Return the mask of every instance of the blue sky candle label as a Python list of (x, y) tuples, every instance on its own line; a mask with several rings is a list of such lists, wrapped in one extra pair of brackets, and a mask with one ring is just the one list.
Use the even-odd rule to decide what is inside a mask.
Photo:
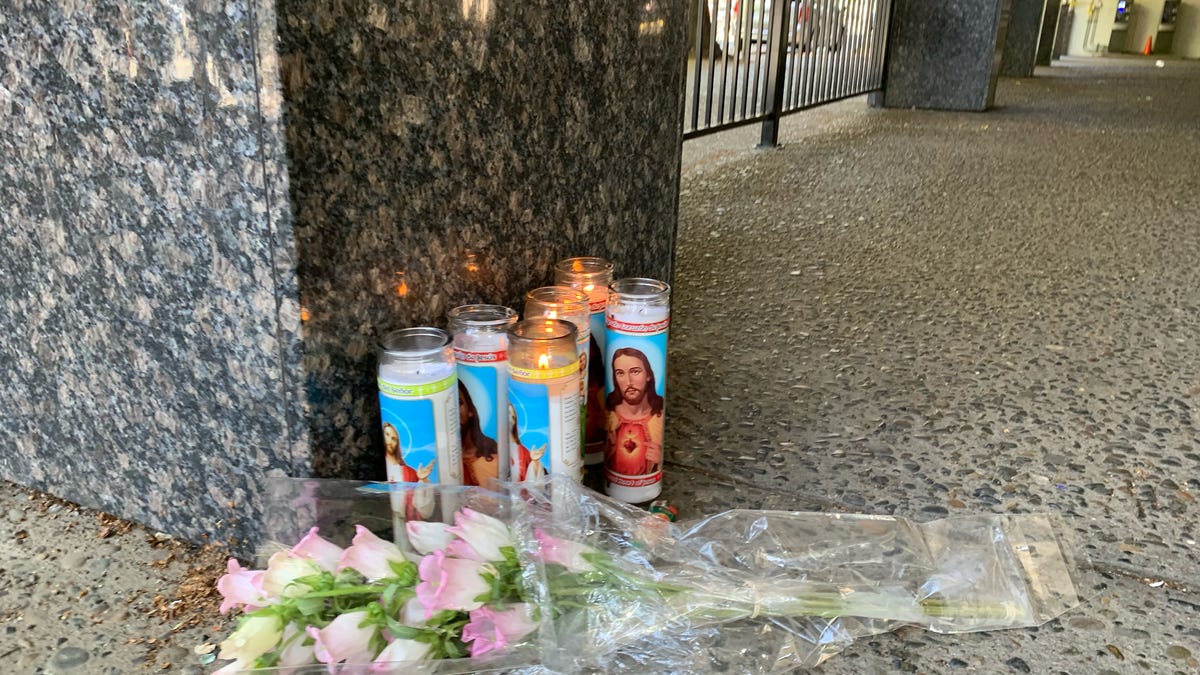
[(605, 397), (607, 444), (605, 459), (606, 492), (614, 498), (633, 503), (649, 501), (661, 493), (667, 341), (669, 322), (669, 287), (664, 282), (648, 279), (622, 279), (611, 285), (606, 320), (606, 378)]

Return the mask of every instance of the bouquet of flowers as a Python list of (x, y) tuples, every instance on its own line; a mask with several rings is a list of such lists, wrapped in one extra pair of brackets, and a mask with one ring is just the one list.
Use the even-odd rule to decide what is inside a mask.
[[(300, 541), (271, 553), (263, 570), (248, 570), (233, 559), (217, 586), (225, 599), (221, 609), (242, 611), (237, 629), (221, 645), (220, 658), (234, 660), (218, 673), (264, 670), (342, 673), (526, 671), (701, 672), (720, 667), (742, 672), (773, 672), (818, 664), (857, 638), (911, 624), (946, 633), (1035, 626), (1080, 603), (1078, 572), (1054, 520), (1044, 516), (983, 516), (917, 525), (894, 517), (732, 510), (692, 523), (674, 524), (555, 477), (539, 485), (521, 484), (496, 492), (474, 488), (285, 479), (274, 485), (265, 530), (276, 539)], [(439, 507), (430, 521), (407, 521), (390, 506), (398, 493), (425, 490)]]

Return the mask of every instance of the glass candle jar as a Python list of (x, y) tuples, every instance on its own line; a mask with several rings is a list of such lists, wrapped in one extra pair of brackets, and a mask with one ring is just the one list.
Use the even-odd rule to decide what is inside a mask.
[(654, 279), (630, 278), (616, 281), (610, 285), (606, 316), (606, 427), (608, 443), (605, 459), (606, 492), (614, 498), (633, 503), (647, 502), (661, 494), (667, 342), (670, 308), (670, 287), (665, 283)]
[(586, 383), (586, 409), (584, 429), (585, 465), (603, 465), (606, 442), (604, 399), (605, 374), (604, 361), (605, 339), (605, 315), (610, 284), (613, 280), (613, 263), (601, 257), (574, 257), (559, 261), (554, 267), (554, 281), (556, 285), (572, 287), (589, 295), (590, 331), (589, 349), (584, 376)]
[(581, 445), (580, 452), (584, 452), (583, 444), (586, 426), (587, 402), (586, 376), (590, 351), (590, 319), (589, 300), (587, 294), (566, 286), (548, 286), (532, 290), (526, 293), (524, 318), (529, 319), (541, 318), (560, 319), (568, 321), (577, 327), (576, 341), (577, 353), (579, 359), (580, 383), (580, 428), (579, 441)]
[(509, 328), (509, 446), (511, 462), (511, 481), (538, 480), (551, 473), (565, 475), (577, 481), (582, 479), (582, 458), (579, 439), (579, 399), (580, 377), (576, 343), (577, 330), (574, 324), (561, 319), (526, 319)]
[(448, 313), (449, 326), (453, 341), (453, 352), (457, 363), (459, 420), (460, 425), (464, 484), (487, 486), (491, 480), (508, 481), (509, 467), (507, 416), (508, 403), (507, 350), (507, 329), (518, 320), (516, 311), (505, 306), (481, 304), (456, 307)]
[[(436, 328), (418, 327), (394, 331), (384, 336), (379, 349), (377, 378), (387, 474), (389, 482), (459, 484), (463, 481), (458, 411), (456, 367), (449, 334)], [(392, 505), (407, 520), (428, 520), (434, 512), (433, 491), (412, 490), (403, 494), (404, 503)]]

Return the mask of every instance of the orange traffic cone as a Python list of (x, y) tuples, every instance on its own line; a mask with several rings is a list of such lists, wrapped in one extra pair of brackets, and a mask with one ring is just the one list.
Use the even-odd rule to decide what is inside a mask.
[(1150, 55), (1153, 53), (1152, 44), (1153, 37), (1147, 37), (1147, 39), (1142, 52), (1143, 55)]

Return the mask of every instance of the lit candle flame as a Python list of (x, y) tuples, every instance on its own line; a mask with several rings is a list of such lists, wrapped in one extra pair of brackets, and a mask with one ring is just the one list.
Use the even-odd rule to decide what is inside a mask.
[(584, 290), (589, 293), (594, 290), (595, 287), (594, 284), (589, 283), (584, 286)]
[(548, 370), (550, 367), (550, 358), (549, 354), (541, 354), (538, 358), (537, 364), (539, 369)]
[(397, 272), (396, 275), (399, 279), (396, 288), (397, 295), (400, 297), (406, 297), (409, 291), (408, 284), (404, 277), (406, 272)]

